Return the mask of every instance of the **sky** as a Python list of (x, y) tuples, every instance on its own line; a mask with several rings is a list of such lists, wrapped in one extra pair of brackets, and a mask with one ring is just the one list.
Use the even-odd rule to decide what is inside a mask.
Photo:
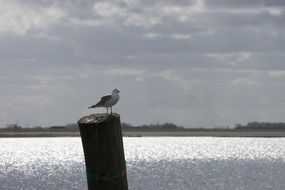
[(112, 110), (121, 114), (121, 121), (135, 125), (170, 122), (187, 127), (212, 127), (227, 126), (232, 127), (237, 123), (245, 124), (252, 121), (269, 122), (285, 122), (285, 62), (285, 0), (159, 0), (155, 1), (143, 0), (0, 0), (0, 127), (4, 127), (8, 124), (17, 123), (22, 126), (40, 126), (63, 125), (76, 122), (83, 116), (95, 113), (105, 112), (105, 109), (88, 110), (87, 107), (97, 102), (101, 96), (111, 92), (114, 87), (121, 89), (120, 100)]

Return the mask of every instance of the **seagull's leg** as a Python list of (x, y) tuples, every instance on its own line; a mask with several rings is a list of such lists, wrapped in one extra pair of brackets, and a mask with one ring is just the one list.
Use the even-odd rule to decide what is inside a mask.
[(112, 114), (112, 107), (110, 107), (111, 111), (111, 116)]
[(107, 108), (107, 116), (108, 114), (108, 106)]

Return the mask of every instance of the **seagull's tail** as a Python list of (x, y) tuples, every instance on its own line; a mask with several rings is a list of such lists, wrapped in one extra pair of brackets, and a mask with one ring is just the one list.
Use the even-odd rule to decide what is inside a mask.
[(87, 108), (89, 109), (97, 107), (97, 105), (93, 105), (89, 107)]

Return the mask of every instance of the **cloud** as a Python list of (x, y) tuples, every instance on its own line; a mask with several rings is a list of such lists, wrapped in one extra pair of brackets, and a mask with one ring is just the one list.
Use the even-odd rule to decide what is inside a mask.
[(46, 29), (50, 26), (60, 22), (60, 18), (61, 19), (65, 17), (65, 12), (61, 9), (55, 6), (45, 7), (33, 7), (17, 3), (13, 1), (5, 1), (1, 3), (0, 10), (1, 8), (0, 17), (0, 33), (7, 32), (7, 33), (11, 32), (16, 34), (23, 35), (27, 34), (29, 32), (33, 32), (42, 30)]
[(142, 76), (144, 75), (146, 71), (145, 70), (141, 70), (140, 68), (140, 70), (136, 69), (124, 68), (126, 69), (112, 69), (104, 71), (104, 74), (114, 75), (123, 76)]
[(236, 79), (230, 82), (230, 84), (240, 85), (253, 86), (257, 85), (260, 83), (256, 81), (251, 78), (239, 78), (237, 79)]
[(37, 94), (39, 95), (32, 95), (34, 96), (28, 95), (16, 96), (0, 97), (0, 106), (5, 110), (22, 110), (22, 112), (25, 108), (26, 107), (32, 105), (32, 107), (44, 107), (50, 104), (51, 103), (51, 99), (45, 95), (41, 94)]
[(173, 70), (174, 69), (170, 69), (168, 70), (164, 70), (154, 75), (160, 77), (168, 81), (174, 82), (182, 86), (184, 90), (188, 90), (192, 88), (191, 87), (192, 85), (190, 80), (186, 78), (182, 77), (181, 73), (178, 74), (177, 71)]
[(222, 61), (234, 66), (238, 64), (242, 63), (250, 59), (252, 55), (251, 53), (247, 52), (237, 52), (233, 53), (214, 53), (208, 54), (208, 57)]
[(142, 35), (144, 36), (143, 37), (150, 39), (155, 38), (159, 38), (165, 36), (163, 34), (157, 33), (146, 33)]
[[(4, 4), (0, 23), (2, 29), (12, 31), (16, 34), (29, 35), (29, 41), (25, 46), (35, 46), (33, 42), (37, 41), (44, 45), (38, 45), (40, 49), (53, 43), (55, 47), (41, 50), (51, 57), (48, 52), (54, 50), (63, 54), (65, 49), (65, 59), (74, 60), (76, 56), (82, 59), (89, 59), (99, 55), (122, 55), (168, 53), (191, 53), (195, 52), (218, 53), (227, 51), (232, 52), (241, 52), (264, 51), (285, 48), (280, 38), (285, 38), (279, 27), (283, 16), (277, 7), (268, 7), (274, 15), (280, 15), (278, 19), (263, 12), (253, 13), (258, 8), (245, 12), (237, 12), (233, 13), (226, 9), (217, 10), (207, 5), (207, 1), (198, 0), (177, 2), (171, 1), (146, 2), (142, 1), (84, 1), (80, 3), (76, 1), (67, 1), (61, 2), (55, 1), (43, 1), (35, 2), (29, 1), (25, 4), (18, 1), (12, 1)], [(12, 52), (18, 46), (11, 44), (11, 48), (4, 48)], [(273, 27), (267, 27), (264, 23), (274, 23)], [(36, 53), (28, 58), (33, 58), (40, 53)], [(239, 25), (239, 29), (231, 28)], [(12, 14), (10, 10), (16, 12)]]
[(285, 77), (285, 70), (276, 70), (274, 71), (269, 71), (269, 76), (272, 78), (281, 78)]
[(144, 78), (146, 74), (146, 70), (142, 69), (135, 69), (126, 68), (122, 69), (109, 69), (104, 71), (103, 73), (108, 75), (119, 76), (135, 77), (135, 80), (141, 82), (145, 81), (144, 80)]
[(244, 0), (204, 0), (205, 2), (208, 6), (229, 7), (252, 7), (269, 6), (285, 6), (285, 2), (281, 0), (250, 0), (252, 1)]
[(230, 80), (227, 84), (234, 85), (248, 86), (248, 87), (260, 85), (263, 83), (267, 83), (269, 82), (266, 77), (266, 72), (257, 70), (241, 70), (239, 71), (235, 71), (239, 73), (239, 76), (234, 79)]

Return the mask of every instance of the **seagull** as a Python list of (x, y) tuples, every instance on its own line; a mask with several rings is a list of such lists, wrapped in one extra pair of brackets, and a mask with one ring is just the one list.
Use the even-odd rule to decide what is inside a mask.
[(89, 107), (89, 109), (91, 108), (102, 107), (106, 107), (107, 109), (107, 116), (108, 114), (108, 110), (110, 107), (111, 113), (112, 116), (112, 106), (113, 106), (118, 102), (119, 98), (119, 94), (120, 90), (116, 88), (115, 87), (112, 91), (112, 94), (111, 94), (101, 97), (100, 101), (96, 104)]

